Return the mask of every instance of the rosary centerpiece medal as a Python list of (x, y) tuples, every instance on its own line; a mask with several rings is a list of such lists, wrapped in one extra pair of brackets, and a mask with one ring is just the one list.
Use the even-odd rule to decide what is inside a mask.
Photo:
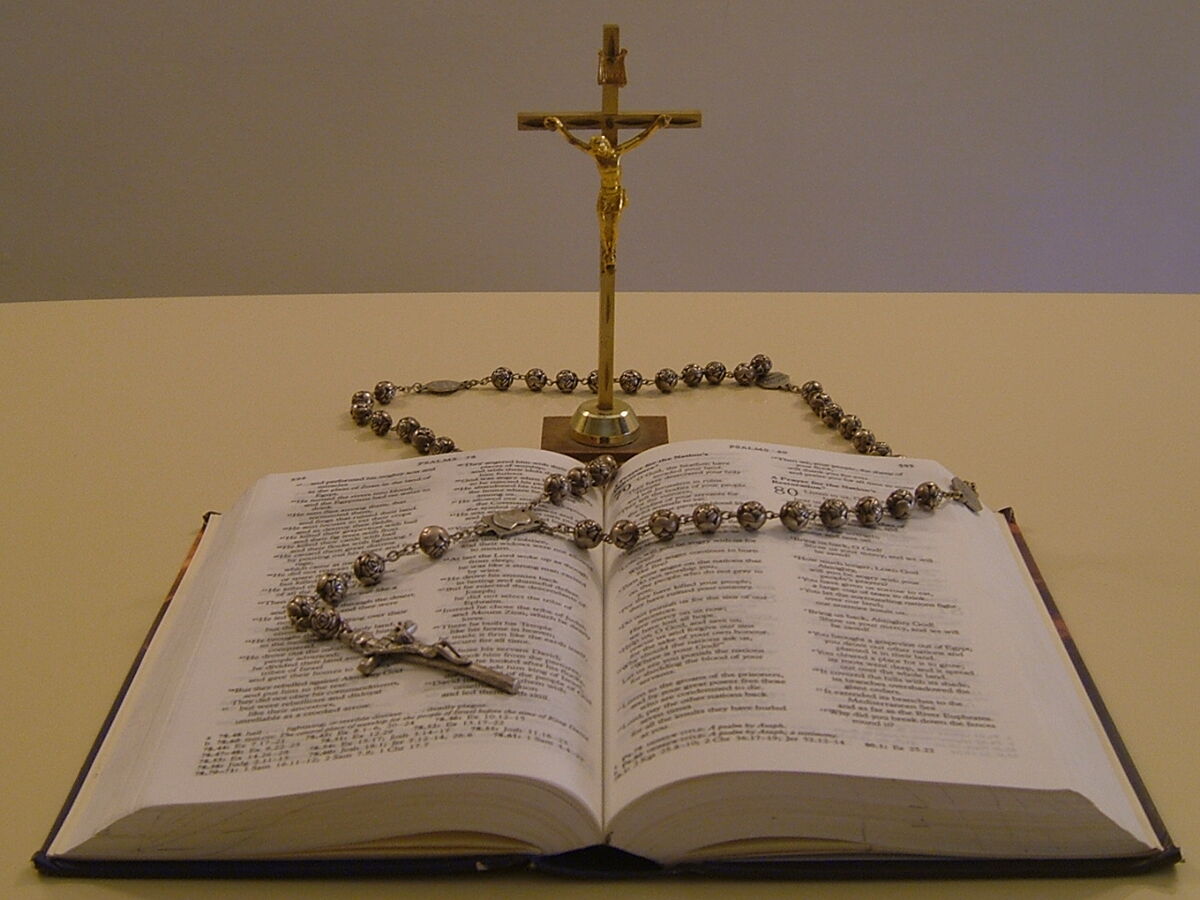
[[(622, 456), (666, 440), (666, 417), (649, 417), (641, 424), (628, 403), (613, 398), (616, 253), (619, 218), (629, 199), (621, 181), (620, 158), (662, 128), (701, 127), (701, 113), (694, 110), (681, 111), (619, 112), (618, 90), (626, 84), (625, 50), (621, 49), (617, 25), (605, 25), (599, 59), (597, 80), (602, 89), (601, 110), (581, 113), (526, 112), (518, 113), (518, 129), (552, 131), (561, 134), (570, 145), (592, 157), (599, 171), (600, 185), (596, 208), (600, 237), (599, 260), (599, 333), (595, 399), (583, 402), (572, 417), (547, 417), (543, 432), (543, 447), (582, 457), (580, 444), (598, 453), (613, 451)], [(621, 142), (619, 134), (621, 129), (638, 129), (637, 133)], [(575, 133), (588, 130), (601, 133), (585, 141)]]

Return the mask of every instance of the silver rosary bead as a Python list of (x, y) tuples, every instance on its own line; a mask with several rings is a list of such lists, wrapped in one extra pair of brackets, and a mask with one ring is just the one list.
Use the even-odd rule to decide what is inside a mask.
[(557, 473), (553, 473), (545, 478), (543, 485), (543, 490), (546, 497), (549, 501), (555, 505), (562, 505), (568, 492), (568, 487), (566, 479), (564, 475)]
[(915, 499), (918, 506), (927, 511), (932, 511), (940, 507), (946, 498), (945, 492), (934, 482), (930, 481), (919, 484), (915, 491)]
[(914, 493), (907, 489), (896, 489), (887, 497), (886, 504), (889, 515), (894, 519), (903, 520), (909, 518), (915, 499)]
[(839, 434), (847, 440), (851, 439), (854, 433), (864, 427), (862, 421), (858, 416), (843, 414), (837, 426)]
[(528, 389), (535, 392), (540, 392), (549, 382), (548, 377), (542, 368), (531, 368), (525, 373), (524, 380)]
[(871, 451), (872, 456), (873, 455), (885, 457), (893, 455), (890, 446), (886, 442), (876, 441)]
[(719, 385), (725, 378), (727, 370), (724, 364), (718, 361), (711, 361), (704, 367), (704, 377), (710, 384)]
[(619, 379), (619, 384), (622, 390), (628, 394), (635, 394), (639, 390), (643, 383), (643, 377), (640, 372), (632, 369), (627, 369), (620, 374)]
[(360, 405), (372, 406), (374, 402), (374, 396), (371, 391), (361, 390), (356, 392), (352, 395), (351, 402), (351, 406), (362, 406)]
[(779, 519), (789, 531), (798, 532), (807, 526), (814, 517), (814, 512), (804, 502), (797, 500), (789, 500), (783, 504), (779, 512)]
[(758, 375), (752, 366), (748, 363), (740, 363), (735, 366), (733, 376), (736, 383), (742, 386), (751, 386), (757, 381)]
[(809, 395), (806, 399), (811, 410), (819, 417), (823, 408), (827, 405), (833, 402), (831, 397), (823, 391)]
[(681, 373), (681, 377), (687, 387), (696, 387), (704, 380), (704, 369), (696, 363), (689, 363), (682, 368)]
[(818, 514), (822, 525), (831, 530), (841, 529), (849, 521), (849, 509), (843, 501), (836, 499), (827, 499), (820, 505)]
[(445, 436), (438, 436), (435, 440), (431, 448), (431, 453), (437, 454), (450, 453), (457, 450), (456, 445), (452, 438)]
[(660, 541), (669, 541), (674, 538), (679, 529), (681, 522), (680, 517), (675, 513), (666, 509), (660, 509), (651, 514), (648, 521), (650, 533)]
[(350, 409), (350, 414), (353, 421), (359, 426), (366, 426), (370, 420), (374, 410), (373, 406), (369, 404), (353, 404)]
[(579, 381), (578, 375), (572, 370), (565, 369), (558, 372), (555, 379), (555, 383), (558, 390), (563, 393), (570, 393), (574, 391), (578, 385)]
[(343, 600), (349, 589), (350, 585), (348, 576), (342, 573), (326, 572), (319, 576), (316, 585), (316, 592), (319, 597), (331, 605), (336, 606)]
[(672, 369), (668, 368), (662, 368), (656, 374), (654, 381), (656, 388), (663, 393), (669, 393), (673, 391), (679, 379), (679, 375)]
[(492, 373), (489, 379), (494, 388), (501, 391), (507, 391), (513, 383), (515, 376), (513, 372), (506, 367), (497, 367)]
[(882, 520), (884, 509), (884, 503), (875, 497), (868, 496), (858, 499), (854, 509), (855, 515), (859, 524), (869, 527), (877, 526)]
[(859, 429), (853, 433), (850, 440), (852, 444), (858, 452), (866, 454), (871, 453), (875, 446), (875, 439), (873, 433), (866, 429)]
[(754, 371), (757, 379), (763, 378), (770, 373), (772, 366), (772, 362), (770, 358), (763, 354), (757, 354), (751, 359), (749, 364)]
[(591, 549), (597, 546), (602, 542), (604, 535), (602, 527), (595, 520), (585, 519), (576, 523), (572, 530), (573, 542), (582, 549)]
[(617, 521), (610, 530), (609, 539), (614, 546), (621, 550), (626, 551), (632, 549), (637, 543), (639, 536), (639, 528), (636, 522), (626, 519)]
[(585, 381), (587, 387), (593, 394), (598, 393), (598, 388), (599, 378), (597, 370), (593, 369), (589, 373)]
[(411, 433), (411, 444), (422, 454), (429, 454), (433, 447), (436, 440), (436, 436), (432, 429), (425, 427), (419, 427)]
[(379, 554), (369, 551), (360, 554), (354, 561), (352, 568), (353, 574), (360, 583), (365, 586), (372, 586), (378, 584), (383, 578), (386, 568), (386, 561)]
[(287, 616), (293, 628), (298, 631), (304, 631), (308, 629), (311, 614), (316, 605), (316, 598), (305, 595), (295, 595), (288, 603), (286, 607)]
[(411, 443), (413, 433), (421, 427), (418, 420), (410, 416), (405, 416), (398, 420), (394, 428), (397, 435), (400, 439), (407, 443)]
[(616, 474), (618, 464), (613, 456), (604, 454), (587, 462), (585, 467), (588, 471), (593, 486), (602, 487), (608, 484)]
[(800, 388), (799, 392), (802, 398), (807, 402), (812, 395), (822, 393), (824, 388), (819, 381), (811, 380), (804, 383)]
[(831, 428), (836, 427), (839, 423), (844, 412), (841, 406), (832, 401), (823, 406), (819, 413), (822, 422), (827, 426)]
[(376, 384), (373, 392), (375, 400), (384, 405), (391, 403), (397, 392), (397, 388), (395, 384), (384, 379)]
[(336, 637), (343, 629), (344, 625), (340, 616), (335, 609), (327, 604), (321, 603), (313, 608), (307, 622), (307, 628), (317, 639), (326, 640)]
[(736, 511), (736, 518), (740, 526), (747, 531), (757, 531), (768, 521), (768, 513), (763, 504), (757, 501), (748, 501), (741, 504)]
[(418, 545), (421, 551), (432, 559), (437, 559), (443, 556), (451, 545), (450, 535), (443, 526), (431, 525), (422, 529), (418, 536)]
[(710, 534), (716, 531), (719, 527), (723, 518), (722, 512), (716, 504), (704, 503), (696, 506), (691, 516), (693, 524), (700, 533)]
[(391, 416), (385, 411), (381, 410), (376, 410), (369, 417), (368, 423), (372, 431), (377, 435), (381, 437), (385, 436), (391, 430), (393, 423)]
[(573, 467), (565, 475), (568, 488), (571, 494), (576, 497), (583, 497), (591, 487), (591, 476), (587, 469), (583, 467)]

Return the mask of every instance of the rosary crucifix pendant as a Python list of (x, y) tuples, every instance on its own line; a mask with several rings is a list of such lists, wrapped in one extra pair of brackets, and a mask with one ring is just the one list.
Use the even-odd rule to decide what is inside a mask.
[(357, 668), (361, 674), (368, 675), (385, 662), (403, 662), (414, 663), (449, 673), (466, 677), (507, 693), (516, 693), (516, 681), (511, 677), (475, 663), (463, 656), (446, 640), (440, 639), (432, 643), (425, 643), (416, 638), (416, 624), (408, 619), (394, 628), (392, 632), (382, 639), (365, 632), (346, 632), (344, 642), (364, 656)]

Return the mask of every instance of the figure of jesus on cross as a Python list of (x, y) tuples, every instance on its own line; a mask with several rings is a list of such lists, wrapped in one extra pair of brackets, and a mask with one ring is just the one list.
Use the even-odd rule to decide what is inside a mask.
[(623, 154), (642, 142), (658, 129), (668, 127), (671, 123), (671, 115), (663, 113), (657, 116), (653, 123), (632, 138), (613, 146), (604, 134), (592, 138), (586, 143), (571, 133), (557, 116), (548, 116), (545, 120), (545, 127), (559, 132), (571, 144), (594, 158), (600, 174), (600, 189), (597, 201), (597, 214), (600, 230), (601, 254), (601, 267), (603, 271), (610, 272), (615, 270), (618, 227), (619, 216), (628, 202), (627, 194), (621, 183), (620, 159)]

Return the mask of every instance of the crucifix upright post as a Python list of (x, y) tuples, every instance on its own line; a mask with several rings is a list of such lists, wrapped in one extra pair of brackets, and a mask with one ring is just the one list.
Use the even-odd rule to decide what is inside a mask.
[[(638, 421), (629, 404), (613, 399), (614, 369), (616, 251), (619, 218), (628, 200), (621, 182), (620, 157), (661, 128), (701, 127), (701, 114), (696, 110), (620, 112), (618, 92), (626, 83), (625, 50), (621, 49), (617, 25), (604, 25), (597, 80), (603, 90), (599, 112), (518, 113), (518, 129), (559, 131), (571, 145), (592, 156), (600, 173), (600, 190), (596, 206), (600, 236), (599, 355), (597, 370), (597, 398), (581, 405), (571, 420), (571, 436), (581, 443), (602, 447), (627, 445), (637, 437)], [(600, 131), (600, 135), (585, 142), (573, 133), (582, 130)], [(638, 128), (640, 132), (622, 143), (619, 135), (620, 129)]]

